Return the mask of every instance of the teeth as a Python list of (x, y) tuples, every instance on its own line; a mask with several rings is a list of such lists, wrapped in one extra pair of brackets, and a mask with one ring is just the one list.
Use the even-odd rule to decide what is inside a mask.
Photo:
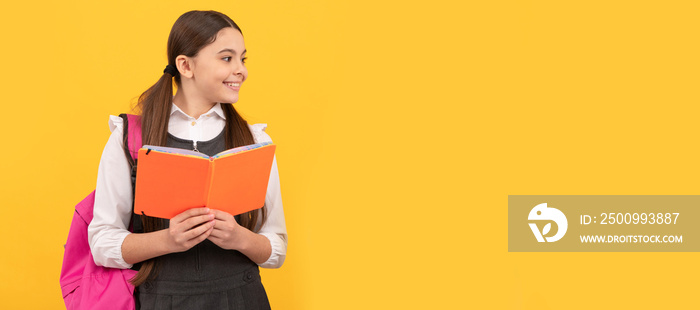
[(226, 85), (234, 87), (236, 87), (240, 86), (240, 83), (226, 83)]

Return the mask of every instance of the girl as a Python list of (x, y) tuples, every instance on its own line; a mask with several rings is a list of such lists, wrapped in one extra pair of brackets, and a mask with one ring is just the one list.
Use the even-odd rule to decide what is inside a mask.
[[(273, 161), (264, 207), (235, 217), (225, 212), (196, 206), (168, 220), (146, 217), (134, 217), (134, 227), (143, 227), (143, 231), (131, 233), (127, 230), (132, 216), (133, 191), (129, 165), (124, 152), (122, 137), (124, 129), (121, 118), (112, 116), (109, 121), (112, 133), (105, 147), (99, 166), (93, 220), (89, 225), (88, 236), (95, 263), (114, 268), (133, 268), (140, 271), (132, 281), (137, 288), (135, 294), (138, 309), (270, 309), (268, 298), (260, 280), (258, 266), (265, 268), (280, 268), (286, 256), (287, 235), (282, 205), (276, 157)], [(190, 11), (178, 18), (170, 32), (167, 48), (168, 63), (159, 81), (140, 96), (138, 106), (141, 110), (142, 144), (195, 149), (210, 156), (233, 147), (269, 141), (270, 137), (264, 132), (265, 124), (248, 125), (231, 105), (238, 101), (238, 93), (247, 76), (245, 64), (246, 51), (241, 30), (228, 16), (215, 11)], [(173, 96), (173, 79), (178, 92)]]

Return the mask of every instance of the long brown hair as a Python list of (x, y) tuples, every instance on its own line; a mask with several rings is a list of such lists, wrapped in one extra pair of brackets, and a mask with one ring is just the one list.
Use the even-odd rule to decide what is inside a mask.
[[(227, 16), (219, 12), (213, 11), (190, 11), (180, 16), (174, 24), (169, 35), (167, 50), (168, 64), (174, 66), (176, 57), (182, 55), (193, 57), (204, 47), (215, 41), (218, 33), (222, 28), (231, 27), (243, 33), (236, 23)], [(159, 80), (139, 97), (137, 108), (141, 111), (142, 139), (144, 145), (166, 146), (167, 141), (169, 119), (173, 97), (173, 79), (180, 88), (180, 74), (173, 76), (169, 73), (163, 73)], [(226, 120), (224, 137), (226, 149), (255, 143), (254, 139), (246, 121), (237, 112), (232, 104), (222, 104)], [(256, 233), (266, 221), (266, 205), (260, 209), (251, 211), (240, 215), (239, 224)], [(136, 286), (156, 276), (158, 258), (143, 261), (139, 273), (130, 281)], [(150, 232), (164, 229), (167, 222), (163, 219), (150, 217), (142, 215), (141, 219), (143, 223), (144, 232)], [(261, 216), (261, 225), (256, 225)]]

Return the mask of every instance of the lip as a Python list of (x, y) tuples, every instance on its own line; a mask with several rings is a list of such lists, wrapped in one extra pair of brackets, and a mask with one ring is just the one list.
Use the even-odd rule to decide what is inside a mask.
[[(232, 90), (236, 91), (240, 90), (240, 86), (242, 85), (242, 81), (225, 81), (221, 83), (225, 85), (224, 86)], [(230, 86), (229, 87), (228, 83), (238, 83), (239, 85), (238, 87)]]

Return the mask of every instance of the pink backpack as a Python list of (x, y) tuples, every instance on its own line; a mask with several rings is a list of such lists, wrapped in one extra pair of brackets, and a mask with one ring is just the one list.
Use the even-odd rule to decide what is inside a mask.
[[(75, 212), (71, 224), (65, 249), (60, 279), (60, 283), (66, 308), (70, 310), (79, 309), (135, 309), (134, 294), (134, 286), (128, 281), (138, 273), (130, 269), (106, 268), (95, 264), (89, 247), (87, 229), (93, 217), (93, 212), (95, 192), (93, 191), (75, 207)], [(134, 115), (120, 114), (124, 121), (124, 145), (128, 147), (127, 157), (132, 167), (132, 185), (135, 180), (135, 161), (138, 156), (138, 150), (142, 146), (140, 120), (139, 116)]]

